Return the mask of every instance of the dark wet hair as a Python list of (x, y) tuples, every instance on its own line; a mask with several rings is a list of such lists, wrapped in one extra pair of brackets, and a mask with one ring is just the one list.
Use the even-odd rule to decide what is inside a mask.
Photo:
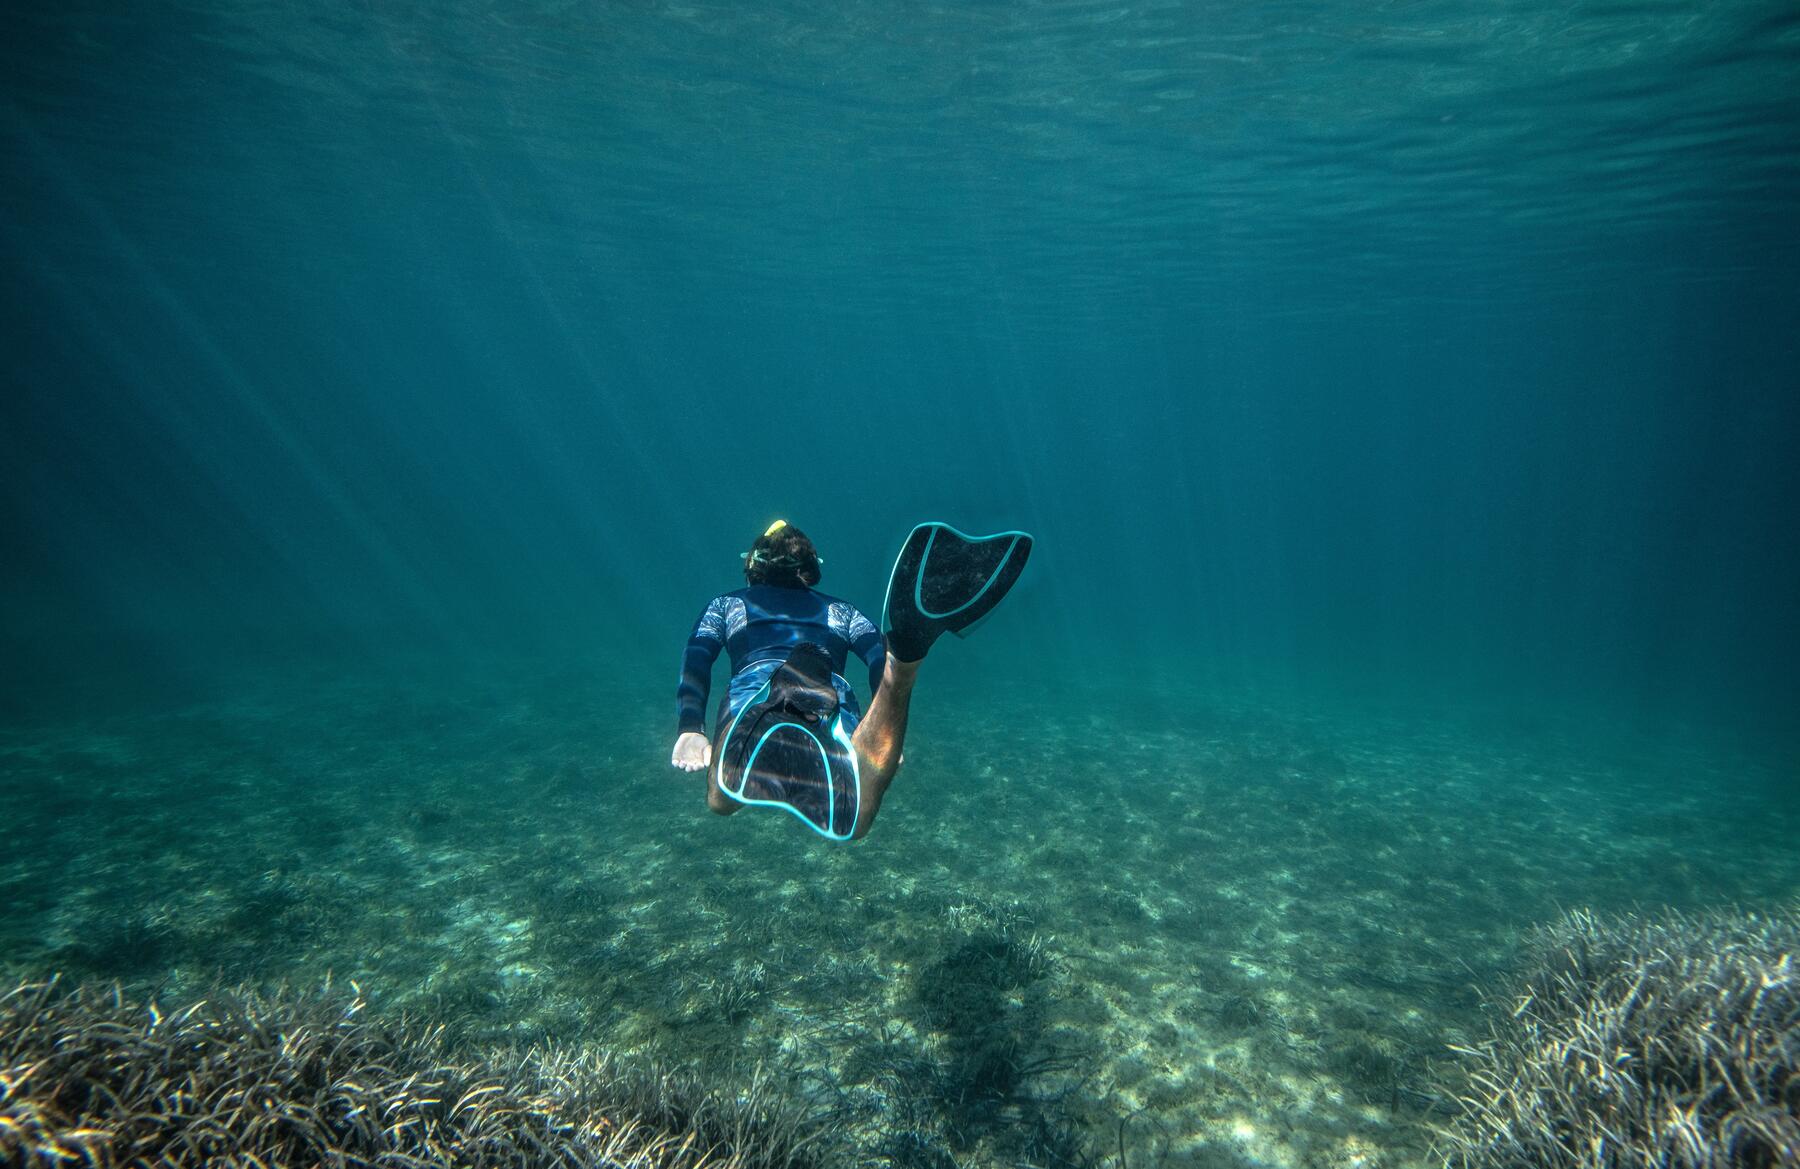
[(782, 524), (758, 537), (744, 557), (744, 574), (748, 584), (795, 588), (808, 588), (817, 584), (821, 575), (821, 562), (812, 541), (799, 529), (789, 524)]

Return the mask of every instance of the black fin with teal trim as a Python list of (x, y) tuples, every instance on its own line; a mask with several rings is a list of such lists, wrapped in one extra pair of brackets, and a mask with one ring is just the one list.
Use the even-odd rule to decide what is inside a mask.
[(939, 636), (946, 632), (963, 635), (992, 611), (1017, 581), (1033, 548), (1033, 536), (1017, 530), (981, 537), (972, 537), (945, 524), (934, 522), (917, 525), (907, 538), (893, 568), (884, 605), (883, 624), (890, 651), (902, 662), (922, 659)]
[(829, 660), (819, 647), (806, 642), (798, 646), (730, 723), (720, 745), (719, 787), (726, 795), (742, 804), (783, 807), (821, 835), (839, 842), (853, 837), (860, 808), (859, 767), (849, 733), (842, 727), (842, 714)]

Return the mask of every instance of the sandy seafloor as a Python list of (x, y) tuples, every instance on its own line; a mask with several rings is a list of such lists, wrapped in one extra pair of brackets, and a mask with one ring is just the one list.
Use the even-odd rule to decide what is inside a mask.
[(471, 1043), (585, 1043), (735, 1079), (760, 1062), (839, 1124), (869, 1162), (924, 1166), (1032, 1164), (1348, 1166), (1429, 1164), (1432, 1125), (1444, 1122), (1446, 1045), (1475, 1039), (1485, 1025), (1476, 990), (1510, 962), (1521, 932), (1567, 908), (1772, 906), (1800, 898), (1800, 814), (1783, 761), (1694, 746), (1692, 737), (1584, 742), (1564, 724), (1323, 713), (1303, 702), (1200, 694), (1047, 701), (922, 686), (905, 768), (871, 838), (832, 846), (776, 811), (708, 816), (697, 784), (667, 767), (672, 702), (661, 685), (605, 672), (515, 664), (505, 669), (395, 671), (375, 679), (321, 666), (271, 669), (202, 695), (110, 704), (100, 690), (73, 708), (10, 718), (0, 736), (0, 975), (127, 981), (175, 1000), (224, 982), (356, 981), (379, 1011), (433, 1011)]

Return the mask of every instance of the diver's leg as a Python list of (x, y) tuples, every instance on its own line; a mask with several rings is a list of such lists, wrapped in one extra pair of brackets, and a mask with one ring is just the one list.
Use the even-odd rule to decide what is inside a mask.
[(722, 754), (721, 743), (715, 743), (713, 749), (713, 759), (706, 769), (707, 779), (707, 792), (706, 801), (708, 809), (720, 815), (731, 815), (740, 809), (743, 805), (722, 792), (719, 782), (719, 773)]
[(743, 805), (732, 799), (721, 790), (719, 779), (722, 766), (724, 744), (732, 710), (732, 687), (738, 680), (735, 676), (727, 686), (727, 692), (719, 701), (714, 722), (715, 733), (711, 746), (711, 756), (706, 770), (707, 782), (706, 804), (709, 810), (720, 815), (730, 815), (739, 810)]
[(911, 700), (920, 661), (902, 662), (889, 653), (886, 659), (882, 681), (873, 698), (867, 713), (854, 732), (852, 742), (858, 754), (859, 778), (859, 812), (853, 837), (860, 838), (868, 832), (879, 809), (880, 803), (900, 764)]

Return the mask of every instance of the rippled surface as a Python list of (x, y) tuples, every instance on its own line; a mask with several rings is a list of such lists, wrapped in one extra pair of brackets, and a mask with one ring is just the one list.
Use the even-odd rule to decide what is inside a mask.
[(7, 53), (12, 127), (40, 154), (106, 150), (107, 175), (168, 197), (136, 208), (176, 234), (197, 167), (317, 198), (350, 165), (361, 193), (380, 203), (448, 190), (497, 220), (543, 263), (658, 276), (673, 264), (728, 287), (798, 279), (838, 307), (875, 308), (902, 292), (926, 298), (969, 283), (1002, 284), (1016, 312), (1054, 301), (1228, 294), (1244, 278), (1381, 299), (1381, 273), (1465, 274), (1472, 295), (1511, 278), (1506, 264), (1616, 264), (1629, 273), (1653, 258), (1688, 279), (1710, 279), (1790, 240), (1800, 148), (1800, 11), (1782, 3), (1070, 3), (898, 5), (790, 2), (781, 4), (398, 6), (306, 16), (287, 5), (100, 6), (38, 14), (33, 32)]

